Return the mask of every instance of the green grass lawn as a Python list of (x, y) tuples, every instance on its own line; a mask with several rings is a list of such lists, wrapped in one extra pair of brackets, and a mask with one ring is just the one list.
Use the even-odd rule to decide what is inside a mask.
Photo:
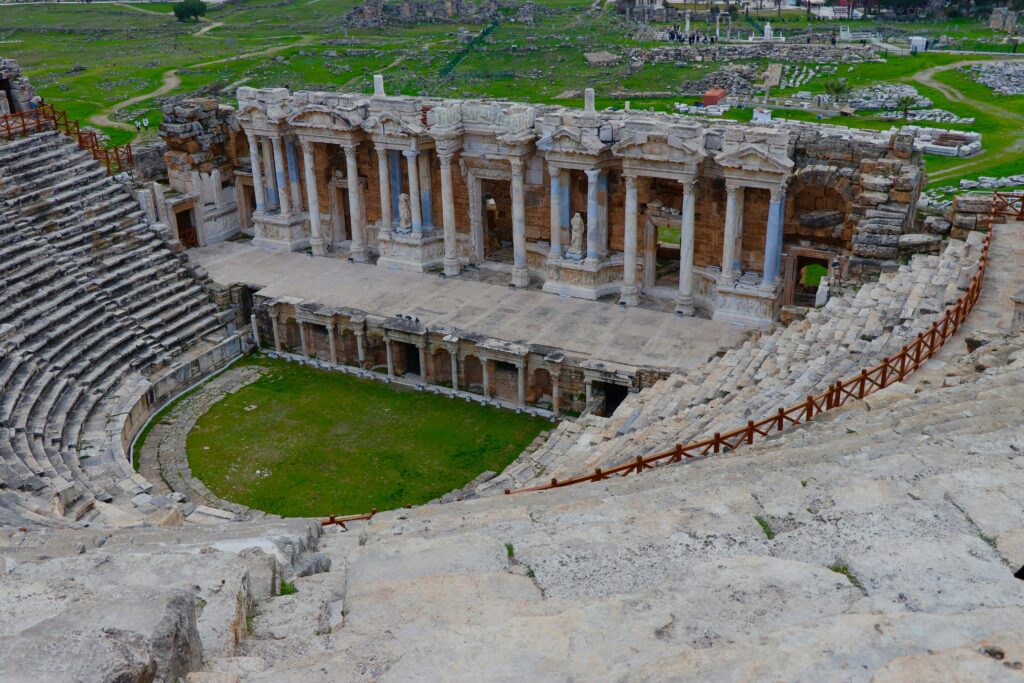
[(289, 516), (320, 516), (356, 513), (423, 503), (466, 484), (485, 470), (502, 471), (550, 423), (546, 420), (288, 362), (257, 356), (239, 362), (260, 364), (271, 372), (214, 405), (198, 422), (186, 441), (191, 471), (220, 497), (268, 512)]

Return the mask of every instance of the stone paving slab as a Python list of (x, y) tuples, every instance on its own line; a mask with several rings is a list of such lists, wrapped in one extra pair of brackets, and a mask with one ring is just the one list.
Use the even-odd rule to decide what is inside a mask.
[(442, 280), (436, 275), (391, 270), (329, 258), (314, 258), (301, 253), (270, 252), (249, 244), (226, 242), (188, 252), (221, 285), (240, 283), (261, 288), (257, 294), (268, 297), (291, 297), (332, 306), (344, 306), (383, 316), (410, 315), (428, 326), (448, 326), (509, 341), (549, 345), (578, 356), (630, 366), (647, 366), (683, 370), (704, 362), (721, 347), (737, 345), (745, 333), (742, 327), (699, 318), (682, 318), (667, 313), (562, 297), (533, 290), (520, 290), (457, 278)]

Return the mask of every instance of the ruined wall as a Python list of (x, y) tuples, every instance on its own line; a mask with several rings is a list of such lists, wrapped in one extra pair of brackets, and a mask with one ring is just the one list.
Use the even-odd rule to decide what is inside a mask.
[(19, 64), (14, 59), (0, 58), (0, 81), (7, 81), (9, 90), (0, 90), (0, 115), (4, 115), (12, 112), (27, 111), (29, 107), (29, 102), (36, 94), (28, 79), (24, 74)]
[(222, 182), (233, 183), (234, 169), (240, 156), (246, 153), (246, 145), (232, 108), (220, 104), (214, 99), (190, 99), (165, 105), (163, 109), (164, 119), (160, 126), (160, 135), (169, 150), (163, 155), (168, 168), (168, 178), (172, 187), (179, 192), (197, 191), (190, 176), (194, 172), (208, 174), (218, 170)]

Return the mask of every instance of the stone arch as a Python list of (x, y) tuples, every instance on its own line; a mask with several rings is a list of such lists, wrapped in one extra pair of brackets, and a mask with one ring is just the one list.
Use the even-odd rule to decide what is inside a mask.
[(434, 348), (430, 356), (430, 370), (429, 381), (435, 384), (451, 387), (451, 354), (446, 347), (440, 346)]
[(468, 355), (464, 357), (461, 365), (462, 373), (462, 387), (466, 390), (475, 393), (483, 394), (483, 366), (481, 361), (476, 355)]
[(801, 241), (821, 245), (848, 247), (852, 234), (850, 212), (855, 196), (855, 189), (852, 181), (835, 166), (812, 166), (803, 169), (794, 175), (787, 188), (784, 224), (784, 241), (789, 242)]
[(553, 393), (553, 378), (551, 372), (546, 368), (535, 368), (530, 374), (526, 389), (526, 402), (532, 404), (546, 403), (551, 405)]

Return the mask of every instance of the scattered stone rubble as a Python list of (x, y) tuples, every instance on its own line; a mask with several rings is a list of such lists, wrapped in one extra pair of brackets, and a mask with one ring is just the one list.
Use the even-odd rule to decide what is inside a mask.
[(905, 117), (904, 112), (901, 108), (900, 110), (883, 111), (879, 113), (879, 117), (889, 120), (899, 120), (920, 121), (940, 123), (951, 123), (969, 125), (975, 122), (975, 117), (961, 117), (951, 112), (941, 109), (910, 109)]
[(981, 176), (976, 180), (970, 180), (964, 179), (959, 182), (959, 188), (970, 190), (976, 189), (983, 190), (993, 190), (999, 188), (1011, 188), (1024, 186), (1024, 173), (1015, 175), (998, 177)]
[(849, 105), (856, 109), (876, 110), (883, 109), (893, 109), (902, 108), (898, 101), (904, 97), (914, 97), (914, 102), (910, 108), (918, 109), (930, 107), (932, 103), (931, 99), (919, 95), (913, 86), (902, 84), (886, 84), (859, 89), (852, 92), (849, 98)]
[(900, 128), (900, 132), (914, 136), (914, 148), (925, 153), (954, 157), (968, 157), (980, 153), (982, 146), (982, 137), (980, 133), (908, 125)]
[(968, 73), (975, 81), (992, 88), (994, 92), (1004, 95), (1019, 95), (1024, 94), (1024, 60), (1017, 60), (1013, 61), (994, 61), (962, 67), (958, 70)]
[(628, 49), (627, 53), (631, 61), (638, 63), (729, 61), (747, 59), (771, 59), (777, 61), (799, 62), (807, 64), (853, 64), (872, 61), (880, 61), (872, 47), (807, 45), (780, 43), (720, 44), (713, 45), (686, 45)]
[(709, 74), (698, 80), (685, 82), (681, 88), (684, 93), (701, 94), (713, 88), (722, 88), (731, 95), (741, 95), (752, 94), (763, 89), (755, 83), (761, 79), (762, 72), (758, 67), (748, 64), (726, 64), (721, 68)]

